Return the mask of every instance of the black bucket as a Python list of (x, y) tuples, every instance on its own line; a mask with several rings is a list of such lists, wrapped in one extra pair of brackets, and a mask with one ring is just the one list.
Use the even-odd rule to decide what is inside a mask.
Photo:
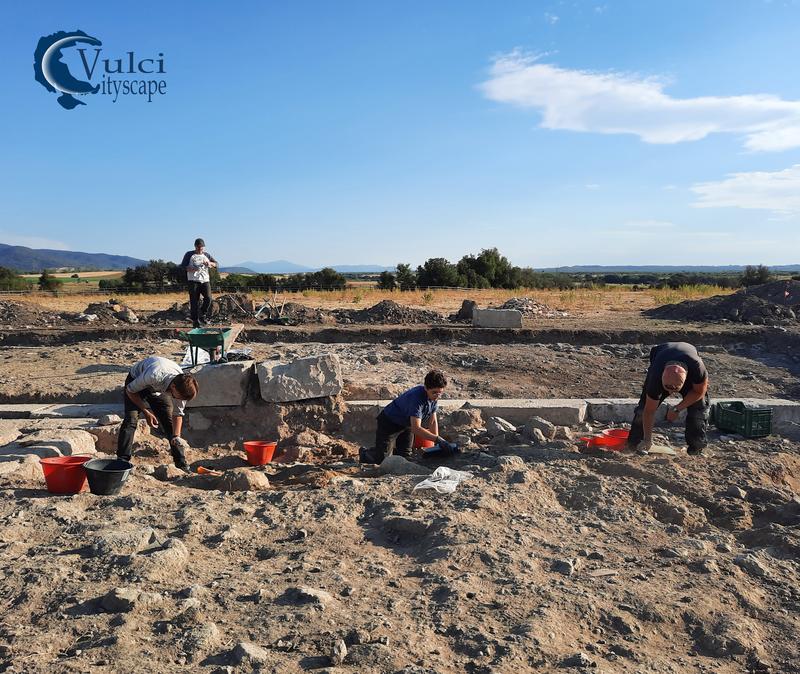
[(95, 459), (84, 464), (89, 486), (90, 492), (97, 495), (118, 495), (134, 467), (130, 462), (118, 459)]

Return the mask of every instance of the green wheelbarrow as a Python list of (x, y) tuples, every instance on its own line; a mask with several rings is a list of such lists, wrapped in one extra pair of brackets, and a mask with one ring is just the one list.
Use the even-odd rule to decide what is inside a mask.
[[(196, 365), (198, 361), (198, 350), (202, 349), (208, 352), (211, 362), (215, 362), (224, 361), (226, 346), (231, 343), (232, 327), (223, 327), (221, 328), (195, 328), (187, 332), (180, 333), (180, 337), (189, 343), (192, 365)], [(219, 357), (215, 358), (218, 349), (219, 351)]]

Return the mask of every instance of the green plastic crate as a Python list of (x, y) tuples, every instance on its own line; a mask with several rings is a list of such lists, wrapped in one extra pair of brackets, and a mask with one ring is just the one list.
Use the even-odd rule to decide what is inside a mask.
[(748, 438), (762, 437), (770, 435), (772, 424), (772, 408), (748, 406), (738, 400), (731, 402), (721, 402), (714, 405), (713, 417), (715, 425), (721, 430), (737, 433)]

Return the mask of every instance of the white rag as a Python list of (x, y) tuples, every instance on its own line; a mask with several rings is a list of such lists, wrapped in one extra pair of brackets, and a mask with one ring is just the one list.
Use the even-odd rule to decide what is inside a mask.
[(460, 482), (471, 478), (472, 474), (466, 471), (460, 471), (442, 466), (440, 466), (427, 478), (416, 485), (412, 491), (424, 489), (433, 489), (441, 494), (449, 494), (454, 492)]

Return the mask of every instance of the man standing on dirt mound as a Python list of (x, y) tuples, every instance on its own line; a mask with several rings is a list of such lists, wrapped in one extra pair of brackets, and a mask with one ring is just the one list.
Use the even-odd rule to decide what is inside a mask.
[(708, 384), (707, 370), (695, 347), (685, 342), (669, 342), (652, 347), (650, 354), (650, 362), (641, 397), (635, 412), (628, 440), (628, 448), (647, 455), (652, 445), (652, 435), (657, 407), (671, 394), (680, 393), (683, 401), (667, 410), (666, 419), (671, 422), (676, 421), (681, 410), (687, 410), (685, 435), (689, 455), (700, 455), (707, 444), (706, 435), (709, 409)]
[[(170, 440), (171, 453), (176, 467), (188, 472), (184, 449), (189, 445), (181, 438), (182, 424), (186, 402), (191, 400), (197, 395), (198, 387), (196, 379), (190, 374), (184, 374), (180, 366), (172, 360), (158, 356), (151, 356), (133, 365), (125, 381), (124, 398), (124, 410), (125, 416), (119, 431), (117, 453), (118, 458), (130, 462), (134, 439), (140, 412), (144, 415), (151, 427), (160, 427), (163, 433)], [(172, 399), (178, 401), (173, 412)]]
[(458, 452), (458, 446), (454, 443), (450, 443), (438, 436), (438, 421), (437, 417), (438, 401), (447, 386), (447, 379), (441, 371), (432, 370), (425, 376), (424, 385), (415, 387), (406, 391), (384, 408), (377, 418), (377, 425), (375, 447), (370, 449), (361, 448), (359, 452), (359, 463), (369, 463), (380, 464), (387, 454), (395, 454), (408, 459), (411, 455), (414, 437), (434, 442), (440, 451), (450, 454)]
[[(195, 242), (195, 250), (185, 252), (181, 265), (187, 272), (187, 280), (189, 288), (190, 310), (193, 327), (197, 328), (206, 324), (211, 303), (210, 268), (218, 266), (216, 260), (205, 249), (204, 239), (198, 238)], [(203, 295), (203, 305), (199, 307), (199, 297)]]

